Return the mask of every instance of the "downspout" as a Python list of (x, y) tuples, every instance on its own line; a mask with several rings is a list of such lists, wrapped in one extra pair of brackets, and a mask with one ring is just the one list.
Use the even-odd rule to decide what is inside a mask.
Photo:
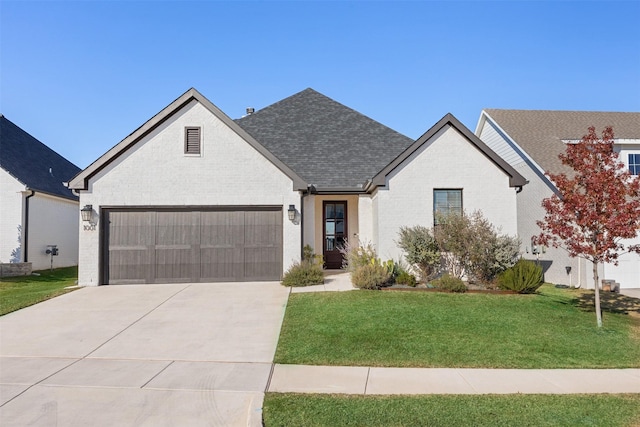
[(29, 199), (35, 195), (35, 190), (28, 190), (31, 191), (31, 195), (26, 196), (25, 201), (25, 216), (23, 228), (23, 242), (24, 240), (23, 248), (24, 252), (23, 257), (23, 262), (28, 262), (28, 246), (29, 238), (28, 240), (29, 230)]
[(304, 247), (304, 198), (307, 192), (303, 190), (300, 194), (300, 219), (301, 233), (301, 237), (300, 256), (301, 256), (300, 260), (303, 261)]

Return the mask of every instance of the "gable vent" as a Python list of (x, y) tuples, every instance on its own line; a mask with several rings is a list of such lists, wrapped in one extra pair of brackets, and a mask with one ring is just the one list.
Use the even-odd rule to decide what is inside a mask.
[(185, 127), (185, 154), (201, 154), (201, 127)]

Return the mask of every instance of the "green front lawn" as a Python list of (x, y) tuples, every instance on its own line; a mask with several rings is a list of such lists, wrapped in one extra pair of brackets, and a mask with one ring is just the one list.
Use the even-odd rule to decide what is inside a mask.
[(63, 288), (75, 285), (77, 278), (77, 267), (64, 268), (54, 269), (53, 271), (45, 270), (37, 272), (39, 276), (27, 276), (9, 277), (0, 279), (0, 316), (8, 313), (71, 291)]
[(418, 396), (365, 396), (288, 394), (266, 393), (263, 409), (263, 419), (266, 427), (286, 426), (413, 426), (537, 426), (637, 426), (640, 422), (640, 395), (440, 395)]
[(604, 312), (604, 329), (598, 329), (592, 307), (586, 303), (582, 291), (561, 290), (545, 284), (537, 295), (501, 295), (363, 291), (298, 294), (290, 295), (275, 359), (277, 363), (294, 364), (372, 366), (417, 367), (522, 368), (615, 368), (640, 367), (640, 335), (639, 318), (625, 314)]

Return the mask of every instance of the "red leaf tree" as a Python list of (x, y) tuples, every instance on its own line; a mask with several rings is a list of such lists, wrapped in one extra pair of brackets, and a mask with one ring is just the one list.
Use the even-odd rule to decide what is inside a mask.
[(599, 291), (598, 268), (599, 263), (617, 263), (618, 255), (631, 251), (640, 253), (640, 245), (624, 246), (621, 240), (634, 238), (640, 228), (640, 179), (630, 174), (613, 148), (614, 129), (607, 127), (602, 133), (602, 139), (598, 138), (594, 127), (590, 127), (587, 133), (578, 144), (567, 144), (566, 152), (559, 155), (561, 162), (573, 169), (574, 173), (570, 176), (564, 173), (547, 175), (557, 187), (557, 193), (541, 202), (546, 211), (544, 220), (536, 222), (542, 230), (538, 242), (546, 246), (563, 247), (573, 257), (582, 257), (592, 262), (595, 287), (595, 308), (598, 327), (602, 326)]

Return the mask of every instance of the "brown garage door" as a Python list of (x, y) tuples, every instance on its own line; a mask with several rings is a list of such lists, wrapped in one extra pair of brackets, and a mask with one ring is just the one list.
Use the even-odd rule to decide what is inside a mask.
[(200, 210), (166, 209), (145, 210), (141, 209), (107, 209), (103, 211), (104, 237), (104, 283), (117, 284), (242, 281), (256, 281), (279, 280), (282, 273), (282, 207), (262, 208), (237, 208)]

